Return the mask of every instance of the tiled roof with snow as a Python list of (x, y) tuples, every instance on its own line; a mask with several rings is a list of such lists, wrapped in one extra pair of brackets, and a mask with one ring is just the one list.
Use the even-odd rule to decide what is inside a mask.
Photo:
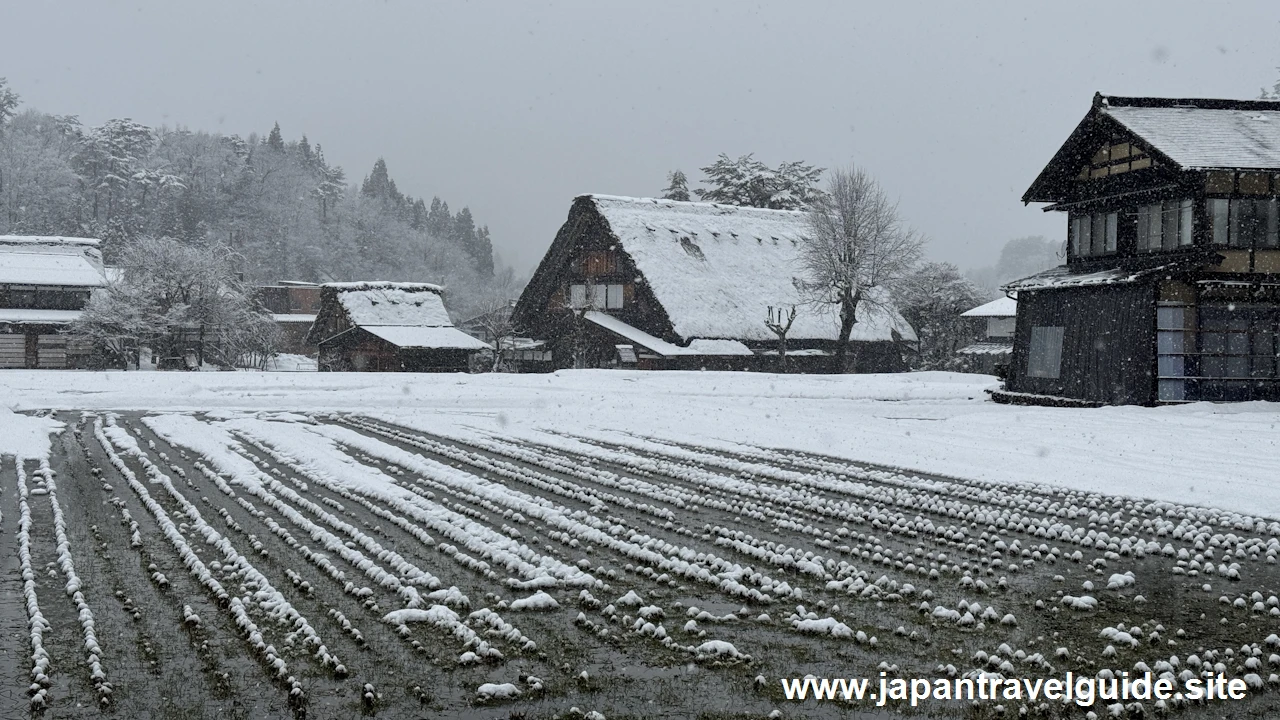
[(357, 282), (353, 283), (328, 283), (322, 287), (336, 291), (338, 301), (346, 311), (352, 323), (365, 326), (451, 327), (452, 323), (444, 306), (441, 288), (437, 285), (422, 283)]
[[(823, 312), (805, 305), (795, 283), (802, 274), (798, 247), (809, 230), (805, 213), (710, 204), (592, 195), (591, 199), (664, 308), (677, 335), (685, 339), (701, 338), (770, 341), (777, 338), (765, 325), (768, 308), (798, 306), (798, 314), (787, 338), (796, 340), (837, 339), (839, 322), (836, 312)], [(891, 341), (895, 330), (902, 339), (915, 340), (915, 333), (899, 313), (883, 304), (861, 303), (851, 339), (858, 341)]]
[(85, 287), (94, 288), (103, 286), (106, 282), (97, 241), (92, 239), (34, 236), (0, 236), (0, 284)]
[(1009, 291), (1042, 290), (1064, 288), (1123, 284), (1135, 282), (1159, 272), (1181, 268), (1183, 263), (1170, 263), (1163, 265), (1141, 268), (1120, 267), (1083, 271), (1067, 266), (1060, 266), (1004, 285), (1002, 289)]
[(1016, 316), (1017, 305), (1016, 300), (1008, 297), (1002, 297), (961, 313), (961, 317), (1012, 317)]
[(1132, 106), (1104, 107), (1101, 111), (1123, 125), (1184, 169), (1231, 168), (1280, 169), (1280, 102), (1274, 110), (1197, 107), (1136, 107)]

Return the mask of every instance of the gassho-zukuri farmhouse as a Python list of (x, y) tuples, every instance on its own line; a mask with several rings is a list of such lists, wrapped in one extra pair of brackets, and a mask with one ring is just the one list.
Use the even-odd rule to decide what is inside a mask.
[[(704, 203), (584, 194), (574, 199), (568, 217), (514, 308), (513, 320), (523, 333), (546, 342), (556, 367), (627, 367), (645, 369), (775, 370), (779, 365), (777, 336), (765, 325), (771, 308), (798, 309), (787, 339), (787, 366), (797, 372), (834, 372), (834, 352), (839, 333), (837, 314), (807, 306), (798, 287), (800, 245), (808, 230), (806, 213)], [(851, 338), (852, 369), (858, 372), (904, 371), (903, 344), (916, 341), (915, 333), (886, 297), (860, 303)]]

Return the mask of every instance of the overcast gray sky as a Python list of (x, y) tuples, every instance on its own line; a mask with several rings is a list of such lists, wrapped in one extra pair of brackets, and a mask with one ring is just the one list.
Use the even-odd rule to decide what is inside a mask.
[(931, 238), (930, 256), (968, 267), (989, 264), (1005, 241), (1024, 234), (1063, 235), (1065, 220), (1019, 204), (1020, 195), (1087, 110), (1094, 90), (1115, 94), (1252, 98), (1276, 81), (1280, 57), (1280, 3), (1086, 2), (1057, 3), (829, 2), (442, 2), (309, 0), (305, 2), (57, 2), (0, 0), (0, 72), (30, 107), (78, 116), (90, 126), (113, 117), (247, 135), (279, 122), (288, 140), (305, 133), (357, 182), (382, 155), (403, 192), (467, 206), (491, 228), (500, 256), (523, 272), (535, 265), (566, 215), (573, 195), (588, 192), (646, 196), (659, 194), (669, 169), (683, 168), (694, 181), (720, 151), (735, 156), (751, 152), (769, 165), (798, 158), (827, 167), (855, 162), (867, 167), (897, 197), (908, 219)]

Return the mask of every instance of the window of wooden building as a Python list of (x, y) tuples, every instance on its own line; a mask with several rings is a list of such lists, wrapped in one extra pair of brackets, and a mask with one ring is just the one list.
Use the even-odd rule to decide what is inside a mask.
[(1082, 214), (1074, 216), (1071, 221), (1071, 246), (1073, 257), (1097, 256), (1115, 253), (1117, 248), (1118, 228), (1118, 213), (1108, 213)]
[(1034, 326), (1031, 330), (1031, 334), (1027, 364), (1027, 376), (1036, 378), (1057, 379), (1060, 375), (1063, 341), (1065, 328), (1061, 326)]
[(1169, 250), (1192, 245), (1193, 239), (1193, 203), (1190, 199), (1149, 204), (1139, 207), (1137, 215), (1137, 246), (1139, 251), (1150, 252)]
[(1276, 197), (1266, 198), (1211, 198), (1206, 201), (1206, 211), (1211, 220), (1211, 240), (1213, 244), (1239, 248), (1261, 248), (1274, 249), (1280, 246), (1280, 215)]
[(1163, 402), (1176, 402), (1192, 400), (1225, 400), (1246, 398), (1258, 383), (1280, 383), (1280, 305), (1268, 303), (1209, 302), (1196, 307), (1182, 303), (1162, 303), (1157, 309), (1157, 399)]
[(570, 306), (576, 308), (590, 307), (596, 309), (622, 309), (625, 304), (625, 286), (621, 284), (574, 284), (569, 287)]

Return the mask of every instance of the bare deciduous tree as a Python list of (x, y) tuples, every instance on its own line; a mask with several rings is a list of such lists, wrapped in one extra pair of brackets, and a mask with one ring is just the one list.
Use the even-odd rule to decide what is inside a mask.
[(248, 288), (235, 269), (244, 259), (224, 247), (193, 247), (168, 238), (141, 237), (123, 246), (121, 256), (122, 277), (109, 283), (103, 292), (94, 294), (80, 319), (75, 324), (72, 331), (114, 352), (147, 346), (161, 358), (182, 359), (194, 352), (224, 367), (246, 366), (263, 367), (274, 353), (278, 343), (278, 329), (271, 317), (250, 299)]
[(923, 238), (902, 220), (895, 201), (891, 200), (877, 181), (861, 168), (851, 167), (831, 172), (826, 194), (819, 198), (809, 213), (809, 236), (802, 245), (800, 256), (804, 275), (801, 288), (809, 302), (822, 311), (838, 313), (839, 325), (836, 364), (841, 372), (850, 371), (849, 342), (861, 305), (872, 307), (891, 303), (889, 290), (910, 272), (922, 253)]
[(775, 309), (772, 305), (768, 307), (767, 312), (766, 327), (776, 335), (778, 339), (779, 372), (787, 373), (787, 363), (786, 356), (787, 350), (786, 337), (797, 315), (796, 306), (792, 305), (788, 313), (784, 314), (783, 308), (779, 307)]
[(513, 268), (505, 267), (495, 273), (491, 283), (480, 298), (474, 301), (476, 316), (467, 323), (474, 324), (484, 336), (480, 339), (493, 344), (490, 372), (514, 371), (513, 362), (516, 356), (515, 341), (519, 331), (513, 320), (512, 313), (524, 282), (516, 278)]
[(508, 358), (504, 357), (504, 350), (514, 358), (516, 330), (512, 317), (514, 301), (506, 297), (490, 297), (480, 302), (480, 313), (474, 321), (484, 335), (484, 339), (493, 344), (491, 371), (498, 372), (509, 368), (503, 366)]

